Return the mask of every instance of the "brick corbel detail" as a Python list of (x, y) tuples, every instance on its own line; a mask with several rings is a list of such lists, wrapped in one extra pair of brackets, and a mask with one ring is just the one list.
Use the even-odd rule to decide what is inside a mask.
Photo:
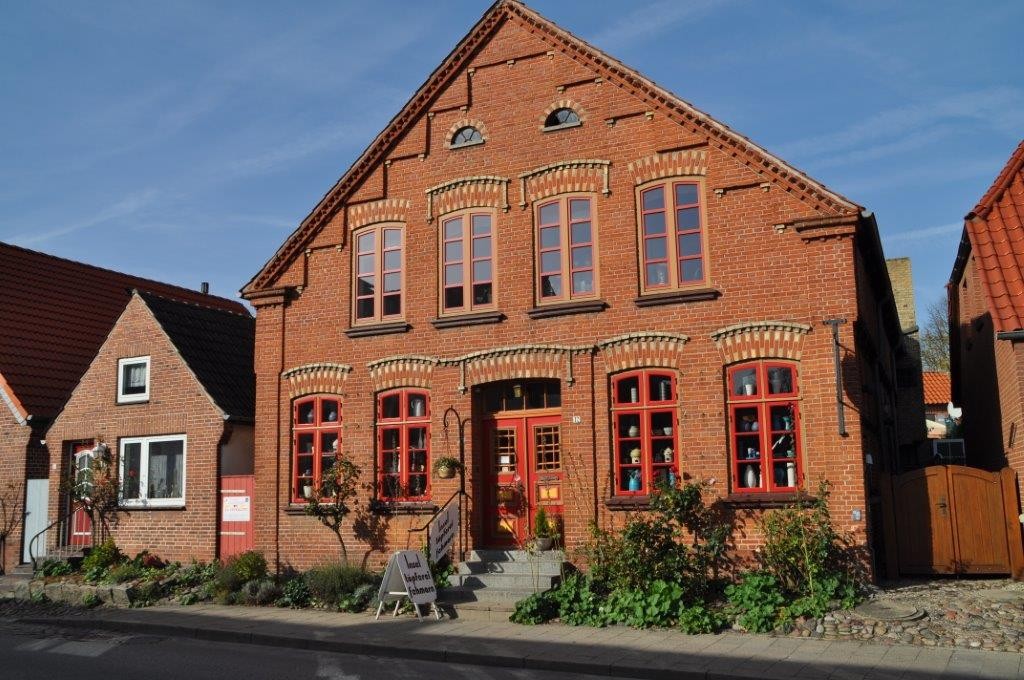
[(434, 368), (440, 363), (439, 359), (432, 357), (407, 355), (388, 357), (368, 363), (367, 366), (375, 391), (379, 391), (399, 387), (414, 387), (431, 388)]
[(352, 369), (350, 365), (331, 363), (312, 363), (282, 371), (282, 377), (287, 383), (289, 395), (291, 399), (310, 394), (320, 393), (341, 394), (345, 380)]
[(722, 354), (724, 363), (729, 364), (745, 360), (765, 358), (776, 358), (801, 360), (803, 337), (812, 330), (809, 325), (786, 321), (758, 321), (732, 325), (719, 329), (710, 335)]
[(509, 179), (495, 176), (474, 176), (449, 181), (426, 190), (427, 204), (427, 222), (432, 221), (435, 216), (471, 207), (495, 207), (507, 212), (510, 208), (509, 201)]
[(383, 222), (406, 222), (411, 203), (409, 199), (393, 198), (353, 205), (347, 207), (347, 223), (350, 231), (368, 225)]
[(635, 185), (640, 185), (653, 180), (679, 176), (705, 176), (707, 171), (707, 149), (693, 149), (664, 153), (657, 153), (628, 163), (627, 170), (632, 176)]
[(452, 148), (451, 142), (456, 132), (466, 127), (471, 127), (476, 129), (480, 134), (483, 141), (486, 142), (489, 138), (487, 128), (483, 122), (475, 119), (461, 118), (451, 126), (445, 139), (445, 148), (450, 149)]
[[(571, 109), (576, 113), (579, 118), (581, 123), (585, 123), (588, 120), (589, 116), (585, 109), (577, 102), (570, 99), (564, 98), (554, 102), (548, 106), (540, 117), (539, 121), (541, 129), (544, 129), (547, 118), (550, 114), (559, 109), (566, 108)], [(594, 82), (592, 79), (587, 82)]]
[(558, 162), (520, 174), (520, 205), (523, 209), (531, 202), (555, 195), (576, 192), (602, 193), (606, 196), (610, 194), (610, 160), (580, 159)]
[(814, 218), (794, 220), (790, 224), (804, 242), (820, 239), (841, 238), (853, 237), (856, 233), (856, 229), (860, 218), (856, 215), (844, 215), (836, 217)]
[(677, 367), (683, 362), (682, 351), (689, 339), (686, 335), (653, 331), (646, 331), (621, 335), (599, 341), (595, 346), (604, 355), (607, 368), (610, 373), (632, 368), (645, 367)]

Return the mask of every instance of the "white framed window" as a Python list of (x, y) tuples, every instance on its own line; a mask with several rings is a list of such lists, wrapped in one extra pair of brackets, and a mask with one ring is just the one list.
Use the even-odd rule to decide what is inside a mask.
[(120, 440), (119, 474), (120, 483), (119, 500), (121, 507), (179, 507), (184, 505), (186, 446), (186, 434), (161, 436), (124, 438)]
[(118, 360), (117, 399), (118, 404), (148, 401), (149, 397), (150, 375), (150, 356), (123, 358)]

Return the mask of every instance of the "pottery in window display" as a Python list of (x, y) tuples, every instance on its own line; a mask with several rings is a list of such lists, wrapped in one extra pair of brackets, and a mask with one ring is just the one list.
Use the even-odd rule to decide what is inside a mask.
[(630, 459), (633, 464), (637, 464), (640, 463), (641, 456), (641, 452), (640, 448), (633, 448), (630, 452)]
[(326, 421), (333, 422), (337, 420), (337, 411), (333, 410), (329, 410), (326, 415)]
[(631, 403), (635, 403), (639, 401), (638, 387), (630, 387), (629, 392), (629, 400)]
[(667, 380), (663, 380), (659, 382), (658, 390), (659, 400), (664, 401), (670, 399), (671, 393), (671, 388), (670, 384)]
[(628, 437), (635, 437), (639, 436), (639, 427), (635, 425), (629, 427), (628, 432)]
[(663, 450), (662, 455), (663, 461), (667, 463), (672, 462), (673, 457), (674, 453), (672, 447), (667, 447)]
[(638, 491), (642, 489), (640, 471), (638, 470), (632, 470), (629, 474), (627, 483), (629, 491)]
[(745, 467), (743, 480), (745, 488), (755, 488), (760, 486), (760, 481), (758, 471), (754, 465), (746, 465)]
[(794, 462), (786, 462), (786, 485), (790, 487), (796, 487), (796, 467)]
[(310, 410), (305, 413), (304, 418), (304, 419), (306, 423), (310, 423), (314, 422), (314, 414), (312, 410)]
[(673, 431), (673, 427), (671, 426), (667, 426), (663, 428), (663, 431), (664, 435), (671, 435)]

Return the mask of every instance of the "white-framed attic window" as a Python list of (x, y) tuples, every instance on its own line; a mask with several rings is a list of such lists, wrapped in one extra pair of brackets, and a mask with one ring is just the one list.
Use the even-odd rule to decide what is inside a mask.
[(123, 358), (118, 360), (117, 397), (117, 404), (125, 404), (149, 401), (150, 383), (150, 366), (151, 362), (149, 356)]

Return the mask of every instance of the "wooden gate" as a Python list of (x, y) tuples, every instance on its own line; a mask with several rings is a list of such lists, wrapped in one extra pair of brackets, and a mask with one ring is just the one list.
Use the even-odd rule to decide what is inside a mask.
[(1024, 568), (1020, 524), (1017, 513), (1016, 478), (1011, 468), (995, 472), (953, 465), (928, 467), (892, 477), (890, 488), (883, 479), (883, 491), (887, 492), (884, 504), (886, 514), (889, 572), (904, 575), (940, 574), (1010, 574), (1020, 579)]
[(253, 531), (252, 512), (254, 475), (222, 475), (220, 485), (219, 539), (218, 556), (222, 559), (253, 549)]

